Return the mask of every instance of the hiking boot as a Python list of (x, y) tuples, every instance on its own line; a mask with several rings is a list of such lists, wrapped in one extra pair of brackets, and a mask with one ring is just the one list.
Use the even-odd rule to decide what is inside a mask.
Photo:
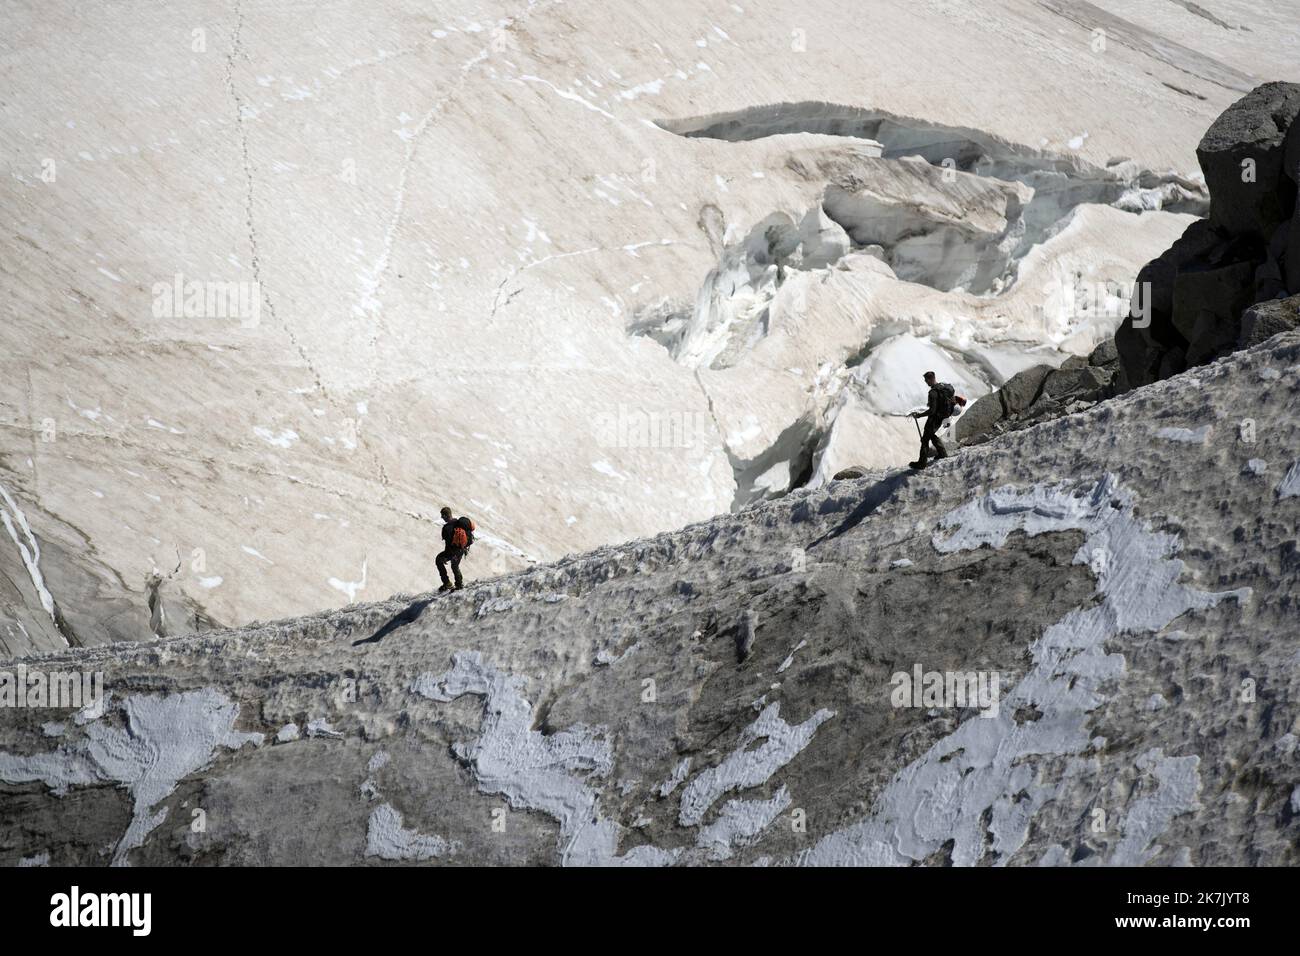
[(439, 592), (443, 592), (453, 590), (453, 586), (448, 583), (440, 585)]
[(913, 461), (908, 463), (909, 467), (915, 470), (920, 470), (926, 467), (926, 463), (923, 461)]
[(451, 590), (457, 591), (464, 590), (464, 584), (456, 584)]

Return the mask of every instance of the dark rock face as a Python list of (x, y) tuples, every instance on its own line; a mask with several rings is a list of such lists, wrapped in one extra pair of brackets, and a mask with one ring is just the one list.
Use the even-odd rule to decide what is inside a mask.
[(1300, 109), (1300, 84), (1267, 83), (1252, 91), (1223, 113), (1207, 132), (1198, 147), (1197, 156), (1211, 194), (1210, 222), (1221, 232), (1234, 236), (1253, 235), (1266, 241), (1279, 224), (1291, 218), (1296, 199), (1295, 168), (1284, 169), (1290, 129)]
[[(1248, 94), (1221, 115), (1203, 137), (1196, 153), (1211, 193), (1210, 219), (1194, 222), (1169, 250), (1140, 270), (1133, 310), (1115, 335), (1121, 367), (1117, 391), (1138, 387), (1211, 361), (1240, 348), (1247, 338), (1243, 314), (1257, 305), (1300, 293), (1300, 216), (1296, 215), (1300, 160), (1300, 84), (1266, 83)], [(1267, 321), (1251, 318), (1250, 342), (1257, 342), (1264, 328), (1283, 329), (1271, 314)]]
[(1184, 269), (1175, 279), (1172, 320), (1175, 330), (1188, 342), (1185, 351), (1187, 365), (1195, 365), (1209, 361), (1226, 348), (1230, 350), (1235, 345), (1239, 328), (1230, 318), (1239, 315), (1253, 300), (1253, 279), (1256, 267), (1251, 260)]

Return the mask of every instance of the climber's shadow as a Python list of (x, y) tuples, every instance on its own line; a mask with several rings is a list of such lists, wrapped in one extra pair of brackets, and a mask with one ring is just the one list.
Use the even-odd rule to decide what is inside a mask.
[(413, 602), (383, 625), (380, 629), (368, 638), (361, 639), (353, 642), (353, 647), (371, 643), (377, 643), (390, 633), (416, 620), (433, 600), (429, 598), (422, 598)]
[(839, 537), (857, 525), (893, 496), (895, 492), (911, 479), (915, 472), (905, 469), (871, 486), (858, 504), (840, 524), (809, 544), (808, 548), (813, 548), (825, 541)]

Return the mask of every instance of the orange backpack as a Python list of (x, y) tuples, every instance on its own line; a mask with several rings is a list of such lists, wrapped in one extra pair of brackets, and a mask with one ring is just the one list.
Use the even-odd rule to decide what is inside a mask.
[(474, 522), (467, 517), (463, 516), (455, 520), (451, 541), (452, 547), (467, 549), (473, 542), (473, 533), (476, 529)]

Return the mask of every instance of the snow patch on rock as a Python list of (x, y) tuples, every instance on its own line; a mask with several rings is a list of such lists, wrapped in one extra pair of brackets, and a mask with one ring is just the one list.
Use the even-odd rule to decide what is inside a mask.
[[(679, 822), (684, 826), (694, 826), (700, 823), (714, 802), (728, 792), (750, 788), (763, 784), (807, 746), (820, 725), (834, 716), (834, 712), (823, 708), (798, 725), (790, 725), (779, 716), (780, 703), (770, 703), (756, 720), (743, 731), (737, 746), (719, 765), (701, 772), (685, 787), (680, 802)], [(765, 741), (759, 746), (749, 750), (751, 745), (760, 740)]]
[(730, 858), (736, 848), (751, 844), (790, 804), (791, 799), (786, 787), (782, 786), (770, 800), (731, 800), (724, 804), (713, 822), (699, 830), (697, 837), (697, 846), (706, 850), (710, 859), (717, 861)]
[(580, 725), (547, 736), (531, 729), (533, 708), (523, 695), (524, 678), (505, 674), (485, 664), (478, 652), (454, 654), (452, 668), (441, 675), (421, 674), (413, 684), (412, 691), (434, 701), (449, 702), (468, 694), (484, 697), (484, 713), (480, 735), (475, 742), (454, 744), (454, 753), (473, 767), (481, 792), (504, 795), (513, 808), (541, 811), (560, 822), (560, 854), (563, 865), (666, 865), (679, 853), (648, 846), (637, 847), (620, 857), (616, 853), (620, 827), (600, 816), (600, 790), (586, 783), (590, 777), (606, 777), (612, 771), (612, 744), (602, 736), (604, 730)]
[(1291, 465), (1283, 479), (1276, 489), (1277, 498), (1282, 499), (1300, 496), (1300, 459)]
[(1205, 444), (1212, 430), (1211, 426), (1206, 425), (1196, 429), (1190, 429), (1178, 427), (1165, 427), (1160, 429), (1156, 432), (1157, 437), (1170, 441), (1194, 444)]
[[(1177, 536), (1153, 530), (1134, 515), (1134, 496), (1108, 474), (1089, 487), (1067, 484), (999, 488), (945, 515), (931, 543), (944, 555), (987, 546), (1002, 548), (1013, 531), (1033, 536), (1055, 531), (1082, 530), (1087, 535), (1073, 562), (1091, 565), (1098, 573), (1098, 604), (1069, 612), (1031, 645), (1034, 666), (1006, 697), (996, 718), (967, 721), (894, 777), (867, 818), (824, 838), (798, 862), (813, 865), (904, 865), (926, 858), (951, 840), (953, 865), (975, 865), (991, 849), (1003, 865), (1024, 845), (1033, 815), (1062, 789), (1041, 784), (1040, 758), (1084, 752), (1091, 744), (1087, 715), (1105, 702), (1100, 688), (1123, 671), (1123, 655), (1107, 653), (1105, 644), (1129, 632), (1157, 632), (1189, 610), (1209, 608), (1230, 597), (1242, 601), (1250, 591), (1206, 592), (1179, 583), (1185, 566), (1174, 556), (1180, 547)], [(1115, 862), (1138, 860), (1172, 817), (1190, 807), (1189, 774), (1194, 778), (1196, 757), (1169, 759), (1151, 755), (1145, 764), (1169, 790), (1133, 807), (1123, 841), (1115, 852)], [(1043, 716), (1020, 725), (1013, 716), (1020, 707), (1035, 707)], [(1043, 861), (1065, 863), (1064, 855), (1047, 855)], [(1108, 558), (1094, 562), (1098, 550)]]
[(115, 780), (131, 792), (135, 808), (130, 824), (114, 850), (113, 865), (129, 865), (128, 857), (166, 817), (166, 809), (154, 815), (151, 809), (170, 794), (181, 779), (209, 765), (219, 747), (235, 750), (250, 742), (260, 747), (264, 735), (233, 730), (240, 706), (211, 687), (163, 697), (131, 695), (121, 704), (125, 727), (110, 726), (97, 720), (86, 724), (85, 738), (49, 753), (23, 756), (0, 752), (0, 780), (15, 783), (39, 780), (60, 796), (71, 787)]
[(1128, 866), (1142, 866), (1149, 862), (1160, 850), (1150, 846), (1166, 829), (1175, 816), (1198, 809), (1197, 793), (1200, 787), (1197, 756), (1165, 757), (1161, 748), (1152, 748), (1141, 755), (1135, 764), (1138, 768), (1151, 774), (1158, 783), (1156, 792), (1139, 799), (1128, 813), (1123, 825), (1123, 838), (1108, 860), (1109, 865)]
[(458, 848), (458, 844), (446, 840), (436, 835), (426, 835), (404, 827), (402, 814), (389, 804), (385, 803), (375, 808), (369, 816), (366, 855), (389, 860), (407, 860), (422, 861), (453, 855)]

